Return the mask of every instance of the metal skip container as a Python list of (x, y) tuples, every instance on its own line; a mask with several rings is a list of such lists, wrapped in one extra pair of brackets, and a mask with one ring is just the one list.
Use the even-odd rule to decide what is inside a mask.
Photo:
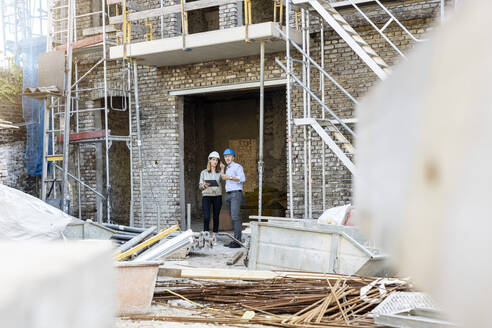
[(387, 257), (379, 253), (377, 249), (368, 246), (367, 242), (356, 228), (347, 226), (341, 226), (318, 224), (314, 220), (282, 221), (276, 222), (271, 220), (267, 223), (251, 222), (251, 243), (248, 268), (252, 270), (284, 270), (305, 271), (325, 273), (336, 273), (350, 275), (375, 276), (383, 276), (388, 274)]
[(116, 294), (118, 306), (118, 315), (142, 314), (150, 312), (151, 308), (151, 302), (153, 297), (159, 266), (163, 262), (120, 262), (116, 264)]

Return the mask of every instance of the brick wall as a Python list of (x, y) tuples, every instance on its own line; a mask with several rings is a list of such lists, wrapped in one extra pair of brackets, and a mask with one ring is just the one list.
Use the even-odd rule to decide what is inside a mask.
[[(17, 129), (4, 129), (0, 128), (0, 183), (4, 184), (34, 195), (37, 193), (36, 186), (36, 179), (28, 175), (25, 166), (26, 132), (25, 126), (21, 126)], [(16, 79), (11, 73), (1, 71), (0, 76), (1, 91), (0, 94), (0, 119), (15, 123), (24, 123), (22, 112), (21, 97), (17, 94), (5, 94), (6, 84), (12, 86), (19, 85), (18, 91), (21, 89), (21, 80)]]
[[(168, 95), (170, 90), (255, 81), (259, 80), (259, 57), (244, 57), (226, 60), (207, 62), (175, 67), (139, 68), (139, 86), (142, 138), (143, 195), (145, 206), (145, 225), (157, 222), (157, 203), (161, 213), (161, 223), (173, 223), (183, 217), (183, 161), (182, 150), (183, 98)], [(325, 47), (326, 69), (356, 97), (361, 97), (378, 81), (375, 75), (331, 29), (325, 27)], [(438, 0), (409, 0), (390, 2), (391, 6), (412, 32), (419, 36), (432, 27), (433, 17), (439, 13)], [(351, 176), (331, 152), (326, 150), (326, 162), (329, 169), (327, 176), (327, 207), (351, 202)], [(303, 128), (293, 127), (294, 189), (294, 208), (296, 217), (304, 217), (304, 188)], [(348, 20), (361, 35), (388, 63), (393, 64), (399, 60), (391, 48), (355, 14), (348, 10), (341, 10)], [(326, 80), (327, 105), (343, 118), (353, 117), (354, 105)], [(313, 132), (313, 202), (315, 206), (314, 217), (321, 212), (320, 153), (321, 141)], [(137, 147), (133, 139), (133, 171), (136, 224), (141, 224), (140, 210)], [(274, 62), (275, 57), (283, 59), (285, 54), (266, 55), (265, 74), (267, 79), (284, 77), (283, 71)], [(414, 42), (391, 25), (386, 31), (396, 44), (406, 50), (413, 46)], [(292, 109), (294, 118), (303, 117), (302, 90), (294, 86), (292, 96)], [(109, 82), (113, 87), (121, 82), (121, 63), (111, 63), (108, 68)], [(102, 86), (102, 71), (100, 67), (91, 73), (81, 87)], [(316, 32), (311, 35), (311, 53), (319, 63), (320, 33)], [(370, 5), (364, 9), (379, 22), (384, 22), (380, 12)], [(94, 59), (87, 58), (80, 61), (81, 72), (89, 68)], [(313, 69), (311, 83), (314, 89), (318, 89), (319, 75)], [(313, 102), (312, 113), (313, 117), (321, 117), (320, 108)], [(96, 99), (102, 96), (94, 91), (88, 98)], [(87, 166), (88, 173), (95, 170)], [(135, 133), (135, 119), (132, 124)]]
[(242, 25), (242, 2), (239, 2), (235, 4), (230, 4), (219, 6), (219, 25), (220, 29), (230, 28)]

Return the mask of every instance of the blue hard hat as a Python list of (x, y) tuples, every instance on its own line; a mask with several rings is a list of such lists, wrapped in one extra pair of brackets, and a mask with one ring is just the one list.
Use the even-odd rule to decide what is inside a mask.
[(235, 154), (233, 150), (229, 148), (228, 148), (224, 151), (223, 155), (225, 156), (226, 155), (231, 155), (235, 156)]

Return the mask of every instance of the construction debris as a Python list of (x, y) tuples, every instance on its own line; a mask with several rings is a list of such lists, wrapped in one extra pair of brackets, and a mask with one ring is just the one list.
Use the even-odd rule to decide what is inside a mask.
[(393, 292), (372, 311), (375, 323), (386, 326), (393, 327), (409, 328), (413, 327), (417, 328), (426, 327), (455, 327), (455, 325), (445, 320), (445, 316), (438, 308), (433, 300), (426, 294), (419, 292)]
[(146, 239), (148, 237), (154, 233), (154, 231), (158, 228), (155, 226), (153, 226), (141, 232), (137, 235), (132, 238), (132, 239), (118, 247), (117, 251), (124, 252), (140, 243)]
[(214, 241), (213, 237), (209, 231), (200, 231), (202, 232), (197, 232), (193, 233), (193, 242), (190, 248), (190, 252), (195, 252), (203, 248), (213, 248)]
[(233, 265), (239, 261), (241, 257), (243, 257), (245, 253), (242, 251), (238, 251), (225, 263), (228, 265)]
[[(181, 299), (187, 301), (195, 306), (201, 317), (135, 316), (127, 318), (134, 320), (154, 320), (186, 322), (241, 324), (263, 324), (282, 327), (325, 327), (335, 326), (376, 327), (369, 312), (393, 291), (403, 291), (409, 289), (406, 281), (395, 279), (384, 279), (335, 275), (319, 275), (317, 280), (308, 280), (301, 278), (281, 278), (253, 282), (235, 281), (174, 281), (158, 282), (154, 297), (154, 303), (166, 303), (172, 300)], [(309, 273), (294, 273), (300, 277), (313, 275)], [(371, 285), (369, 290), (363, 288)], [(365, 290), (365, 294), (360, 293)]]
[(157, 245), (149, 249), (140, 255), (135, 258), (135, 261), (148, 261), (157, 260), (169, 255), (183, 247), (193, 244), (193, 230), (188, 230), (171, 239)]
[[(117, 250), (115, 254), (117, 261), (120, 261), (138, 252), (155, 243), (168, 235), (173, 232), (180, 228), (176, 225), (170, 228), (161, 230), (157, 235), (150, 238), (131, 248), (124, 252), (121, 252), (121, 250)], [(141, 258), (140, 261), (151, 260), (149, 259), (145, 259)], [(146, 253), (142, 254), (143, 255)]]

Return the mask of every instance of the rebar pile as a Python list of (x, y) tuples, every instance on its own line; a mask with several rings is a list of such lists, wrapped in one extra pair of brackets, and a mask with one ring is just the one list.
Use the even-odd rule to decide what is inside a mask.
[[(251, 283), (240, 282), (194, 281), (183, 283), (159, 283), (154, 298), (155, 303), (165, 303), (170, 300), (179, 298), (207, 305), (200, 305), (202, 312), (207, 317), (162, 317), (157, 316), (137, 317), (141, 320), (153, 320), (239, 324), (243, 323), (252, 324), (263, 324), (284, 327), (346, 327), (350, 326), (359, 327), (374, 327), (374, 321), (366, 315), (391, 292), (396, 290), (401, 291), (408, 289), (408, 285), (402, 281), (371, 278), (340, 276), (335, 277), (331, 275), (328, 279), (320, 280), (284, 279), (267, 280)], [(245, 311), (254, 311), (254, 317), (244, 318)], [(370, 284), (371, 288), (366, 287), (366, 292), (361, 294), (361, 289)], [(173, 289), (161, 289), (166, 286)]]

